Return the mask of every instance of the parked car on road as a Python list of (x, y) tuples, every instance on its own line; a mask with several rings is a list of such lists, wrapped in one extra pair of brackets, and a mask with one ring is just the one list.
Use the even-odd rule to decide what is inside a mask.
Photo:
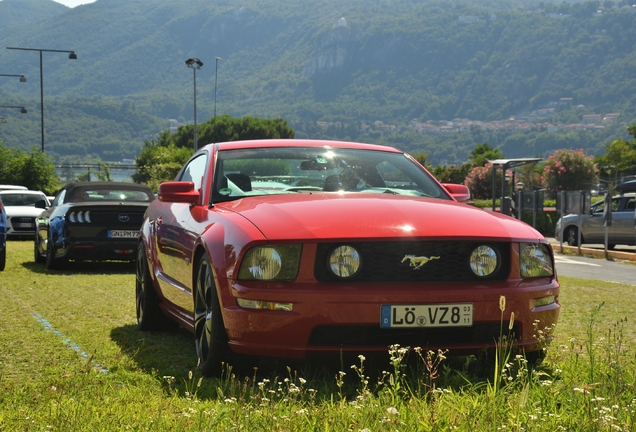
[[(579, 227), (579, 214), (568, 214), (558, 220), (555, 227), (555, 239), (561, 242), (561, 233), (563, 233), (563, 242), (571, 246), (579, 246), (579, 228), (581, 232), (581, 244), (605, 244), (605, 229), (604, 219), (605, 201), (599, 201), (591, 206), (588, 214), (582, 214)], [(612, 209), (612, 221), (611, 226), (607, 228), (608, 232), (608, 248), (613, 249), (617, 244), (632, 245), (636, 244), (636, 230), (634, 230), (636, 197), (636, 193), (627, 193), (621, 195), (613, 196), (611, 201)]]
[(60, 269), (70, 260), (117, 260), (134, 261), (136, 257), (139, 230), (142, 224), (144, 212), (154, 197), (151, 189), (146, 186), (130, 183), (108, 182), (78, 182), (67, 184), (56, 196), (50, 207), (40, 209), (34, 241), (34, 260), (39, 263), (45, 263), (48, 269)]
[(24, 186), (12, 185), (0, 185), (0, 191), (9, 190), (28, 190), (28, 188)]
[(0, 271), (4, 271), (6, 264), (6, 213), (1, 198), (0, 199)]
[(0, 198), (3, 202), (7, 216), (7, 238), (32, 238), (35, 232), (35, 218), (40, 214), (41, 210), (36, 207), (36, 203), (41, 203), (40, 206), (47, 206), (50, 204), (45, 194), (41, 191), (21, 190), (6, 190), (0, 192)]
[(451, 350), (449, 354), (464, 354), (493, 349), (502, 331), (507, 334), (509, 320), (515, 348), (534, 360), (542, 357), (544, 345), (535, 328), (552, 329), (559, 316), (559, 285), (554, 269), (552, 249), (542, 235), (524, 222), (459, 202), (469, 200), (469, 190), (463, 185), (441, 184), (412, 157), (396, 149), (377, 145), (329, 141), (280, 139), (209, 144), (195, 153), (173, 181), (160, 184), (157, 200), (150, 204), (141, 229), (136, 275), (136, 314), (140, 330), (159, 329), (177, 323), (193, 332), (200, 367), (206, 376), (220, 373), (222, 363), (236, 354), (301, 359), (317, 354), (331, 356), (387, 353), (389, 345)]

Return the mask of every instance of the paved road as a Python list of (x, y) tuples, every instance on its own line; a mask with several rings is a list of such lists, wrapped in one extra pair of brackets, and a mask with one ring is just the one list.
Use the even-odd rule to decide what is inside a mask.
[(567, 255), (557, 253), (555, 256), (557, 275), (587, 279), (617, 282), (636, 286), (636, 264), (617, 261), (613, 261), (602, 258), (595, 258)]

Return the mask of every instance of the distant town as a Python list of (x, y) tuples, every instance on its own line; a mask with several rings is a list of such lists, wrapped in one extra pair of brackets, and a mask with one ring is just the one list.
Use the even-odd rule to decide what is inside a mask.
[[(386, 124), (381, 121), (371, 123), (361, 122), (359, 132), (363, 133), (373, 131), (388, 132), (400, 132), (406, 130), (413, 130), (420, 134), (439, 135), (469, 131), (473, 128), (477, 128), (482, 131), (496, 132), (505, 131), (513, 133), (518, 132), (546, 131), (553, 132), (564, 132), (601, 129), (607, 126), (619, 123), (620, 113), (590, 114), (582, 115), (581, 123), (555, 123), (548, 120), (557, 114), (560, 105), (566, 105), (571, 103), (571, 98), (563, 98), (558, 103), (554, 102), (550, 106), (533, 111), (528, 115), (501, 120), (489, 121), (482, 121), (463, 118), (457, 118), (450, 120), (443, 120), (422, 122), (415, 119), (408, 124), (404, 125)], [(341, 122), (318, 122), (318, 125), (326, 129), (332, 126), (342, 126)], [(577, 105), (577, 109), (584, 109), (584, 105)]]

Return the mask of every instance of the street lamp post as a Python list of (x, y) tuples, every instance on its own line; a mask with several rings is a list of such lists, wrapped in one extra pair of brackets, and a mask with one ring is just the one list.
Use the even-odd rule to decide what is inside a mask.
[(20, 77), (19, 81), (22, 82), (26, 82), (27, 80), (25, 76), (24, 75), (16, 74), (0, 74), (0, 76), (13, 77)]
[(218, 61), (223, 59), (222, 58), (217, 56), (215, 59), (215, 80), (214, 101), (214, 107), (213, 126), (213, 130), (216, 138), (216, 111), (217, 89), (218, 67)]
[(43, 52), (58, 52), (69, 53), (68, 59), (77, 59), (77, 56), (74, 51), (64, 50), (42, 49), (29, 48), (11, 47), (7, 47), (7, 49), (29, 51), (39, 51), (40, 73), (40, 78), (41, 114), (41, 150), (44, 154), (44, 110), (43, 87)]
[(20, 109), (22, 114), (26, 114), (27, 112), (26, 108), (22, 106), (0, 106), (0, 108), (11, 108)]
[(194, 85), (194, 134), (193, 138), (194, 144), (194, 151), (198, 150), (197, 124), (197, 118), (196, 95), (196, 70), (199, 70), (204, 64), (197, 58), (190, 58), (185, 61), (186, 66), (193, 69)]

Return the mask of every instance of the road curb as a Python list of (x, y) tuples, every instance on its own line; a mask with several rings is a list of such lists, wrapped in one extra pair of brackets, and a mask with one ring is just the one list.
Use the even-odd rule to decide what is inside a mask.
[[(607, 253), (607, 258), (610, 259), (636, 262), (636, 253), (608, 250)], [(579, 255), (579, 248), (575, 246), (563, 245), (551, 243), (554, 252), (569, 255)], [(580, 250), (580, 255), (601, 258), (606, 258), (606, 253), (604, 249), (597, 249), (581, 247)]]

